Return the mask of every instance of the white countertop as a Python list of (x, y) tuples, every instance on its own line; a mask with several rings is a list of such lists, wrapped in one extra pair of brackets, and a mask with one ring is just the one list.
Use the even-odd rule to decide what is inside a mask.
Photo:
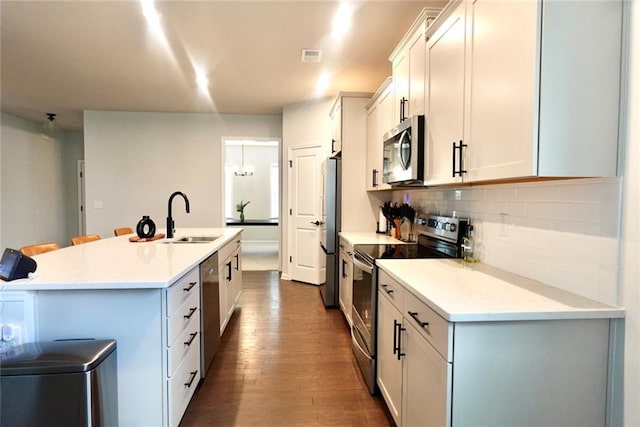
[(405, 242), (395, 238), (389, 236), (385, 234), (380, 234), (373, 232), (340, 232), (339, 236), (347, 240), (348, 243), (352, 245), (361, 244), (400, 244), (413, 243), (411, 242)]
[[(221, 236), (214, 241), (205, 243), (167, 243), (168, 239), (161, 239), (149, 242), (131, 242), (127, 239), (135, 234), (108, 238), (37, 255), (33, 257), (37, 263), (37, 268), (33, 278), (16, 280), (6, 283), (5, 290), (50, 290), (117, 289), (166, 288), (238, 235), (243, 230), (238, 228), (178, 228), (174, 234), (175, 239), (185, 236)], [(166, 230), (158, 230), (159, 234)]]
[(624, 318), (624, 309), (607, 305), (549, 286), (537, 281), (482, 264), (469, 264), (459, 260), (418, 259), (412, 260), (402, 260), (382, 259), (375, 261), (377, 265), (402, 284), (413, 294), (447, 320), (453, 322), (527, 320), (574, 319), (603, 318)]

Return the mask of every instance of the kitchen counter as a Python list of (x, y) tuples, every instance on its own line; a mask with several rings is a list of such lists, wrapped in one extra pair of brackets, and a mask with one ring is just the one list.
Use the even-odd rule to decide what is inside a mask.
[[(40, 290), (139, 289), (166, 288), (240, 233), (242, 228), (180, 228), (175, 232), (174, 240), (184, 236), (221, 236), (214, 241), (205, 243), (170, 243), (170, 239), (161, 239), (149, 242), (132, 242), (128, 240), (131, 235), (107, 238), (34, 256), (38, 266), (33, 278), (17, 280), (8, 283), (7, 290)], [(165, 229), (157, 232), (164, 233)]]
[(405, 242), (395, 238), (389, 236), (385, 234), (380, 234), (373, 232), (340, 232), (339, 236), (347, 240), (348, 243), (352, 245), (361, 244), (402, 244), (413, 243), (411, 242)]
[(460, 260), (416, 259), (414, 260), (375, 260), (378, 266), (403, 285), (412, 293), (449, 322), (506, 321), (529, 320), (618, 318), (624, 318), (624, 309), (607, 305), (549, 286), (537, 281), (520, 276), (483, 264), (467, 264)]

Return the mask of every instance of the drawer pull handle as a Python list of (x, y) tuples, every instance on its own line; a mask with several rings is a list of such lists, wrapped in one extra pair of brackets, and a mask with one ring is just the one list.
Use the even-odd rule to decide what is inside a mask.
[(198, 371), (197, 370), (195, 371), (190, 372), (190, 378), (188, 382), (183, 384), (187, 387), (190, 388), (197, 375)]
[(394, 290), (392, 289), (388, 289), (388, 285), (387, 284), (383, 284), (381, 285), (385, 292), (389, 295), (393, 294)]
[(197, 332), (190, 334), (190, 338), (189, 340), (184, 342), (184, 345), (189, 346), (191, 345), (197, 335)]
[(183, 289), (184, 292), (188, 292), (196, 286), (197, 282), (198, 281), (193, 281), (195, 282), (189, 282), (189, 285)]
[(189, 312), (188, 314), (183, 316), (186, 319), (190, 319), (197, 310), (197, 307), (192, 307)]
[(414, 312), (408, 311), (408, 314), (423, 328), (428, 328), (429, 324), (428, 322), (424, 322), (418, 317), (418, 313), (416, 312)]

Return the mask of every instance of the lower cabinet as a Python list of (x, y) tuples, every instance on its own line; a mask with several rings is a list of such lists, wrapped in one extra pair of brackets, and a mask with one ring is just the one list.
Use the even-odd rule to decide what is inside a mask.
[(220, 308), (220, 335), (222, 335), (237, 306), (242, 289), (242, 276), (241, 235), (238, 236), (221, 248), (218, 253), (219, 265), (219, 288), (220, 296), (219, 300)]
[(343, 239), (340, 239), (340, 252), (339, 250), (340, 268), (339, 305), (349, 325), (352, 326), (352, 319), (351, 315), (352, 307), (353, 269), (353, 265), (351, 257), (353, 251), (353, 247)]
[(416, 297), (413, 293), (380, 269), (378, 277), (378, 358), (377, 383), (397, 426), (480, 426), (585, 425), (602, 425), (607, 417), (607, 395), (610, 331), (610, 319), (568, 319), (449, 322)]

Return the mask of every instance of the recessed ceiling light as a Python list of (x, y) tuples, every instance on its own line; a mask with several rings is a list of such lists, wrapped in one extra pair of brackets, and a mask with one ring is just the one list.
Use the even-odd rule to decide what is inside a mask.
[(322, 50), (316, 49), (302, 49), (301, 58), (301, 62), (313, 62), (317, 63), (321, 61), (322, 54)]
[(352, 21), (353, 7), (346, 3), (341, 3), (334, 17), (333, 21), (332, 34), (335, 39), (342, 39), (349, 30), (351, 26)]

